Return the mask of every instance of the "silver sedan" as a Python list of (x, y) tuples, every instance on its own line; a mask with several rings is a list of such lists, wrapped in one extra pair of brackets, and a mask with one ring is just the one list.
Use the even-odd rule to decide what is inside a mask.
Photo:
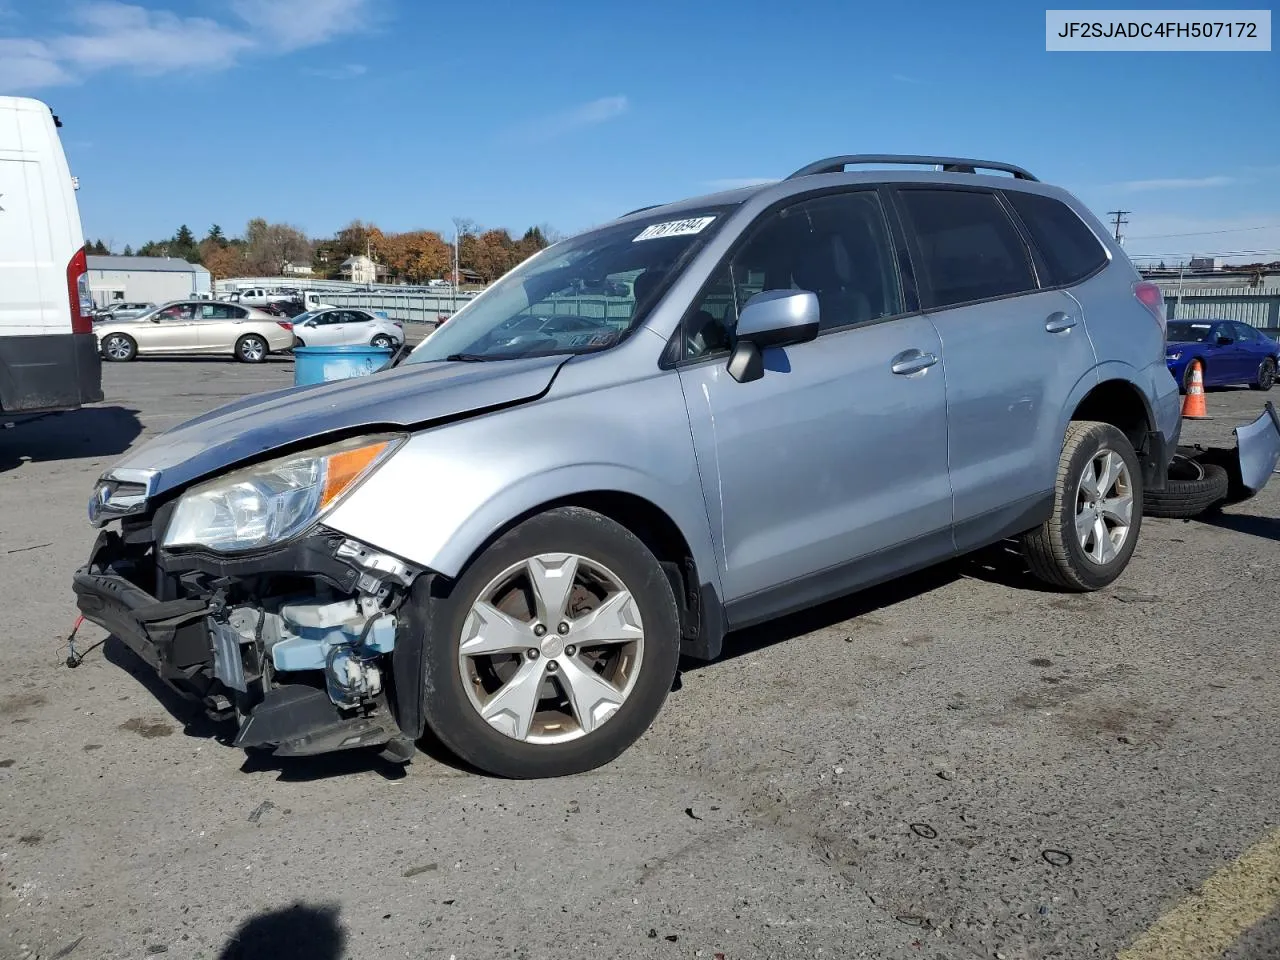
[(216, 301), (195, 300), (172, 302), (132, 319), (112, 320), (95, 323), (94, 328), (102, 355), (109, 361), (130, 361), (141, 355), (176, 354), (207, 355), (228, 355), (245, 362), (262, 362), (270, 353), (288, 350), (294, 346), (292, 323), (251, 307)]

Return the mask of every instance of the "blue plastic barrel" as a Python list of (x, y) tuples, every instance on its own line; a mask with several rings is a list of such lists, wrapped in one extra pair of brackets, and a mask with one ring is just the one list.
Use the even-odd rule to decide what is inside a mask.
[(295, 358), (295, 385), (308, 385), (368, 375), (383, 367), (390, 357), (393, 350), (386, 348), (359, 345), (355, 346), (322, 346), (298, 347), (293, 350)]

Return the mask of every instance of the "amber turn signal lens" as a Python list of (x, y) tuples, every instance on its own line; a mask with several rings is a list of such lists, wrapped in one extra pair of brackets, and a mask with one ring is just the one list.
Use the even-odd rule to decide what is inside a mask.
[(320, 505), (321, 510), (326, 508), (356, 480), (362, 475), (387, 447), (388, 443), (384, 441), (330, 455), (327, 459), (327, 467), (324, 487)]

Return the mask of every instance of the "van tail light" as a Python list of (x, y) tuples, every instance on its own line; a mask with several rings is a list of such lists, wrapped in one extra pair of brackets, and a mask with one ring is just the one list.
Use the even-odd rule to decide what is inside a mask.
[(1155, 283), (1147, 281), (1141, 281), (1134, 284), (1134, 294), (1136, 298), (1152, 315), (1161, 330), (1163, 336), (1167, 336), (1167, 319), (1165, 302), (1161, 290)]
[(77, 334), (85, 334), (92, 333), (92, 320), (87, 308), (81, 306), (91, 301), (87, 273), (87, 259), (85, 250), (82, 246), (73, 256), (67, 265), (66, 272), (72, 333)]
[(277, 324), (284, 329), (288, 331), (293, 331), (293, 324), (291, 321), (277, 320)]

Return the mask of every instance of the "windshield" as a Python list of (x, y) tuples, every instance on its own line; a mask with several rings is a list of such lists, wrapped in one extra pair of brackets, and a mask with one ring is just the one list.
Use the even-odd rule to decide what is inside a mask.
[(526, 261), (463, 308), (421, 343), (404, 362), (413, 363), (443, 360), (497, 360), (546, 355), (592, 352), (612, 347), (634, 329), (666, 282), (673, 279), (724, 221), (732, 207), (716, 207), (678, 217), (653, 217), (595, 230), (555, 244)]
[(1170, 322), (1168, 325), (1167, 340), (1171, 342), (1207, 342), (1212, 326), (1211, 322)]

